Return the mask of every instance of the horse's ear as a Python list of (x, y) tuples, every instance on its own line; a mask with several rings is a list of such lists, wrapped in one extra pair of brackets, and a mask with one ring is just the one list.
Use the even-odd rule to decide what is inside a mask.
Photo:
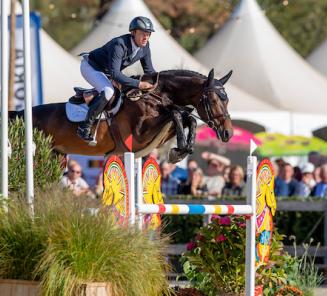
[(213, 86), (214, 84), (214, 69), (211, 69), (211, 71), (209, 73), (207, 81), (207, 85), (209, 86)]
[(233, 72), (232, 69), (229, 73), (220, 79), (219, 80), (222, 84), (223, 85), (228, 81), (231, 76)]

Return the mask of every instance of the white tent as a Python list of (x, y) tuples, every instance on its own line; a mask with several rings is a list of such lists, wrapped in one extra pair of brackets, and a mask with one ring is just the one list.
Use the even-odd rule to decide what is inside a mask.
[(63, 102), (67, 101), (69, 97), (73, 95), (73, 86), (91, 87), (83, 78), (80, 73), (80, 64), (79, 60), (66, 51), (59, 45), (42, 29), (40, 33), (42, 73), (44, 103), (48, 103)]
[[(84, 80), (80, 73), (79, 66), (80, 63), (78, 59), (65, 50), (57, 43), (42, 29), (40, 31), (41, 68), (43, 89), (43, 103), (48, 103), (65, 102), (73, 93), (73, 87), (78, 86), (89, 87), (88, 83), (84, 81)], [(22, 14), (22, 8), (20, 3), (16, 1), (16, 14)], [(8, 5), (10, 4), (8, 0)]]
[(327, 76), (327, 40), (326, 40), (319, 46), (308, 56), (307, 61), (317, 70), (326, 76)]
[[(304, 61), (286, 42), (267, 19), (255, 0), (242, 0), (240, 4), (226, 24), (195, 56), (206, 65), (213, 65), (221, 74), (232, 68), (235, 72), (232, 82), (249, 93), (282, 110), (291, 112), (316, 113), (327, 114), (327, 81)], [(326, 124), (327, 117), (323, 123)]]
[[(156, 70), (161, 70), (179, 68), (190, 69), (201, 73), (207, 75), (210, 69), (205, 67), (196, 60), (187, 52), (167, 33), (144, 3), (142, 0), (116, 0), (109, 11), (95, 28), (73, 51), (74, 55), (83, 52), (87, 52), (108, 42), (111, 38), (128, 33), (128, 27), (131, 20), (136, 16), (141, 15), (149, 17), (153, 21), (156, 32), (151, 35), (151, 49), (153, 62)], [(270, 104), (259, 100), (253, 96), (228, 83), (226, 87), (227, 92), (230, 98), (230, 108), (231, 112), (239, 112), (238, 118), (250, 120), (254, 117), (248, 118), (245, 112), (255, 110), (267, 112), (277, 110)], [(227, 73), (221, 73), (221, 76)], [(231, 79), (233, 82), (233, 75)], [(129, 74), (134, 72), (128, 72)]]

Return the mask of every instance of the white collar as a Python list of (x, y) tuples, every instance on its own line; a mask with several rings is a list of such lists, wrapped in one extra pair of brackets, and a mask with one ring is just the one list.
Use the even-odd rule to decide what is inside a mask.
[(134, 41), (133, 37), (131, 36), (132, 51), (133, 52), (137, 51), (136, 52), (141, 48), (139, 47), (138, 47)]

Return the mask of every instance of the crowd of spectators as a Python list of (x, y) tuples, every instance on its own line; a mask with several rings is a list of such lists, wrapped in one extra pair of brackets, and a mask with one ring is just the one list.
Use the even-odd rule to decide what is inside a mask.
[[(204, 152), (201, 156), (206, 162), (206, 167), (200, 168), (197, 161), (193, 159), (189, 159), (187, 163), (187, 169), (183, 169), (175, 165), (170, 164), (166, 161), (161, 162), (160, 166), (162, 177), (161, 189), (163, 194), (167, 196), (172, 196), (177, 194), (184, 195), (192, 195), (196, 197), (206, 197), (213, 199), (223, 197), (238, 197), (246, 195), (245, 176), (242, 166), (231, 164), (230, 160), (225, 157), (209, 152)], [(312, 196), (322, 198), (327, 198), (327, 163), (326, 158), (320, 158), (317, 162), (317, 155), (313, 153), (309, 157), (309, 161), (301, 166), (294, 166), (280, 158), (273, 161), (275, 177), (275, 195), (282, 197), (296, 196), (299, 197), (307, 197)]]
[(231, 161), (227, 158), (210, 152), (203, 152), (201, 156), (206, 162), (206, 168), (200, 168), (198, 162), (194, 159), (188, 159), (187, 164), (187, 169), (183, 169), (164, 160), (160, 163), (161, 175), (161, 187), (162, 193), (166, 196), (172, 196), (177, 194), (184, 195), (191, 195), (197, 197), (207, 197), (210, 199), (214, 199), (223, 196), (245, 196), (245, 191), (244, 172), (242, 167), (238, 165), (231, 165)]
[[(189, 158), (187, 162), (187, 168), (185, 169), (164, 160), (160, 162), (161, 180), (161, 190), (164, 195), (170, 197), (177, 195), (191, 195), (195, 197), (207, 197), (211, 199), (226, 197), (240, 197), (246, 195), (245, 176), (242, 166), (232, 164), (228, 158), (214, 153), (207, 152), (203, 152), (201, 156), (206, 163), (205, 167), (200, 167), (198, 163), (195, 159)], [(309, 161), (301, 166), (293, 166), (281, 158), (273, 161), (275, 177), (275, 195), (282, 197), (296, 196), (299, 197), (307, 197), (312, 196), (320, 198), (327, 198), (327, 159), (323, 157), (318, 159), (316, 154), (309, 155)], [(100, 174), (96, 186), (92, 190), (82, 176), (82, 168), (78, 162), (72, 159), (68, 163), (66, 172), (61, 180), (61, 187), (70, 189), (76, 196), (83, 195), (87, 195), (93, 197), (102, 195), (103, 189), (102, 174)], [(159, 163), (159, 155), (156, 149), (149, 156), (155, 158)]]

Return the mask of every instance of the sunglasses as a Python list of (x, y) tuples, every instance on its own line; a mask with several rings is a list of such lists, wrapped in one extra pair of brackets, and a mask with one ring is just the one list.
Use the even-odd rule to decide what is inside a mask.
[(81, 172), (82, 171), (78, 171), (70, 169), (68, 170), (73, 173), (80, 174)]

